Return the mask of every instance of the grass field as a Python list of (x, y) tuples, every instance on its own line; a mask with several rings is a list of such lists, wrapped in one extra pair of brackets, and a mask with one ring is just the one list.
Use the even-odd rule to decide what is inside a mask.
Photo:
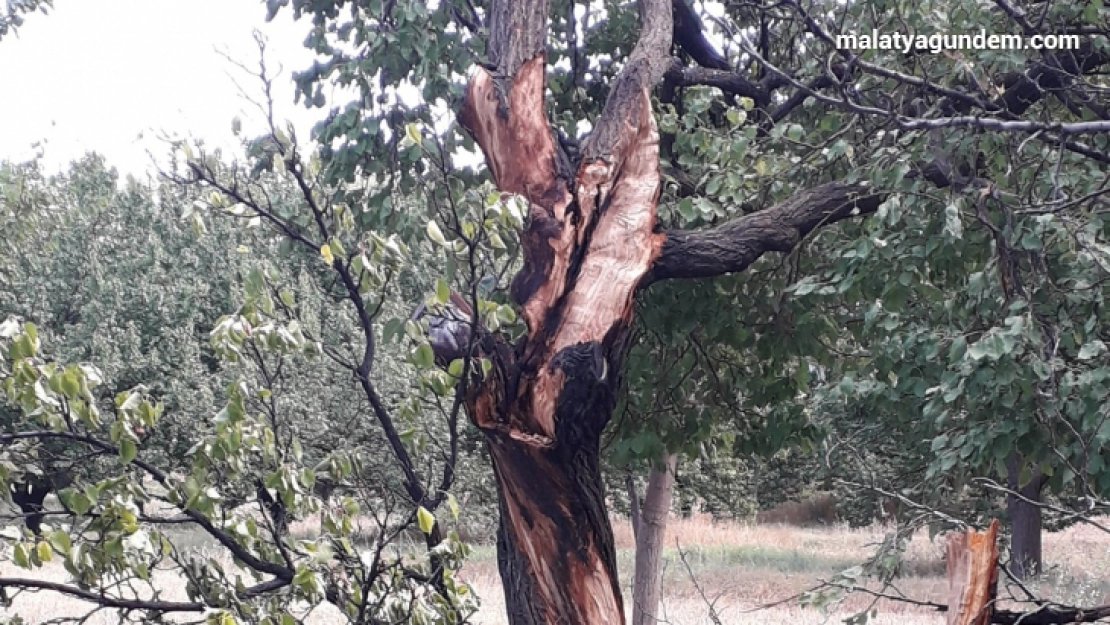
[[(840, 619), (871, 604), (871, 599), (860, 594), (847, 599), (833, 615), (801, 608), (795, 600), (762, 610), (759, 606), (784, 600), (863, 560), (885, 533), (882, 527), (853, 530), (839, 526), (817, 529), (770, 525), (716, 524), (703, 517), (671, 520), (664, 563), (663, 622), (675, 625), (714, 624), (708, 607), (711, 602), (722, 625), (837, 623)], [(1110, 536), (1088, 527), (1081, 526), (1045, 536), (1045, 556), (1049, 570), (1037, 584), (1043, 595), (1066, 604), (1093, 605), (1110, 603)], [(923, 532), (912, 540), (898, 589), (916, 599), (944, 602), (945, 582), (941, 540), (931, 542)], [(486, 625), (504, 625), (503, 602), (493, 546), (478, 545), (462, 574), (484, 600), (476, 622)], [(53, 594), (41, 593), (18, 597), (14, 611), (30, 623), (41, 623), (57, 617), (83, 615), (88, 604)], [(882, 601), (878, 602), (879, 617), (872, 622), (887, 625), (930, 625), (944, 623), (942, 615), (922, 608)], [(615, 528), (622, 580), (627, 589), (633, 558), (631, 529), (625, 521), (616, 521)], [(310, 615), (309, 624), (330, 625), (344, 622), (326, 605)], [(159, 584), (182, 599), (181, 580), (160, 572)], [(32, 575), (65, 582), (67, 573), (53, 565)], [(0, 562), (0, 576), (28, 576), (28, 572)], [(93, 624), (116, 623), (116, 616), (104, 612), (86, 622)], [(679, 547), (686, 555), (685, 565), (679, 557)]]

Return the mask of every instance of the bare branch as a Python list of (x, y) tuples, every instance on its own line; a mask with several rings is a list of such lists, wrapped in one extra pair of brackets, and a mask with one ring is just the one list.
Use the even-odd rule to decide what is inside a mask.
[(744, 270), (767, 252), (789, 252), (814, 229), (845, 219), (868, 214), (876, 211), (886, 196), (873, 192), (867, 186), (839, 183), (828, 183), (798, 193), (773, 207), (743, 216), (714, 228), (695, 231), (667, 231), (662, 253), (643, 282), (642, 287), (663, 279), (712, 277)]

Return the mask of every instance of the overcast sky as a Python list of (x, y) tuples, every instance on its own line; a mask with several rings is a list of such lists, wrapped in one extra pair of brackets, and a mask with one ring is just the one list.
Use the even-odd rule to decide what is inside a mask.
[(290, 11), (285, 11), (272, 23), (265, 23), (265, 6), (258, 0), (57, 0), (49, 15), (31, 14), (16, 36), (9, 33), (0, 43), (0, 159), (23, 160), (33, 156), (32, 143), (45, 140), (45, 159), (50, 170), (56, 170), (88, 151), (100, 152), (123, 173), (143, 174), (151, 166), (148, 151), (161, 158), (168, 150), (157, 138), (162, 132), (200, 138), (211, 144), (234, 148), (231, 119), (240, 115), (246, 132), (261, 130), (261, 114), (243, 99), (232, 78), (257, 96), (259, 85), (217, 52), (222, 51), (254, 68), (259, 57), (251, 34), (256, 28), (269, 38), (268, 65), (285, 67), (277, 82), (276, 115), (294, 121), (303, 137), (324, 112), (293, 104), (291, 74), (312, 64), (312, 55), (301, 46), (309, 25), (293, 22)]

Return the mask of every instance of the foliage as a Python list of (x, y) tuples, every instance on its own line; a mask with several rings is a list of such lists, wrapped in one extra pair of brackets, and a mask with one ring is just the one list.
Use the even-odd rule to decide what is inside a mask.
[[(674, 65), (655, 94), (665, 182), (658, 210), (661, 232), (719, 232), (727, 224), (756, 224), (718, 249), (751, 247), (750, 257), (695, 280), (658, 282), (640, 294), (618, 418), (608, 433), (609, 462), (624, 471), (680, 450), (714, 472), (722, 460), (824, 451), (828, 479), (918, 502), (920, 517), (952, 527), (991, 513), (979, 503), (1044, 477), (1062, 515), (1080, 519), (1105, 509), (1110, 489), (1107, 342), (1104, 313), (1110, 115), (1104, 106), (1110, 53), (1104, 3), (786, 2), (725, 4), (709, 24), (677, 24)], [(29, 255), (8, 283), (34, 305), (18, 311), (58, 342), (63, 359), (41, 358), (35, 326), (6, 323), (4, 384), (18, 411), (10, 415), (5, 479), (14, 479), (59, 440), (148, 474), (159, 487), (89, 473), (62, 497), (79, 530), (36, 543), (24, 533), (10, 539), (20, 562), (32, 567), (58, 549), (86, 579), (128, 573), (140, 578), (161, 557), (190, 572), (194, 600), (249, 620), (292, 600), (336, 602), (356, 621), (397, 617), (401, 598), (431, 622), (464, 619), (473, 604), (452, 576), (466, 550), (443, 531), (464, 448), (478, 440), (459, 417), (467, 394), (491, 369), (471, 348), (487, 337), (518, 338), (523, 330), (505, 289), (517, 268), (525, 205), (495, 191), (483, 169), (463, 166), (475, 142), (453, 122), (469, 72), (488, 43), (491, 2), (270, 0), (270, 17), (287, 5), (314, 25), (306, 44), (321, 60), (296, 76), (299, 95), (308, 106), (332, 109), (313, 132), (318, 150), (306, 154), (291, 131), (271, 123), (265, 136), (244, 139), (242, 162), (181, 142), (166, 178), (182, 188), (182, 213), (201, 232), (218, 218), (236, 220), (260, 233), (239, 259), (222, 240), (197, 257), (211, 275), (226, 276), (219, 265), (241, 268), (242, 297), (199, 300), (172, 324), (155, 323), (164, 297), (185, 297), (193, 287), (163, 264), (187, 251), (151, 242), (151, 233), (181, 227), (147, 216), (103, 236), (94, 229), (100, 199), (143, 208), (151, 189), (109, 193), (102, 166), (81, 174), (94, 182), (73, 215), (52, 215), (51, 200), (33, 199), (36, 216), (13, 219), (12, 250), (91, 248), (121, 258), (121, 276), (142, 272), (167, 289), (134, 290), (82, 280), (82, 258)], [(562, 152), (573, 162), (637, 36), (635, 13), (626, 2), (550, 5), (548, 110)], [(1082, 47), (1063, 55), (1028, 48), (938, 54), (894, 49), (842, 50), (834, 42), (849, 26), (857, 32), (1078, 32)], [(148, 498), (175, 509), (258, 575), (252, 588), (224, 578), (175, 546), (159, 522), (132, 509)], [(224, 375), (226, 406), (208, 420), (193, 414), (189, 393), (212, 385), (183, 376), (129, 376), (127, 365), (145, 369), (177, 359)], [(832, 211), (813, 224), (793, 201), (833, 180), (879, 195), (870, 218)], [(146, 446), (138, 431), (177, 419), (197, 429), (165, 440), (197, 440), (187, 456)], [(96, 354), (104, 369), (50, 363), (88, 360), (77, 346), (104, 343), (98, 327), (117, 312), (134, 323)], [(838, 577), (849, 587), (868, 577), (894, 579), (901, 536), (873, 561)], [(463, 357), (443, 359), (432, 320), (454, 319), (469, 329)], [(356, 511), (381, 510), (369, 557), (351, 542)], [(288, 519), (318, 513), (325, 519), (321, 537), (298, 541), (285, 536)], [(424, 550), (397, 551), (395, 538), (410, 526), (425, 535)], [(232, 312), (213, 325), (211, 354), (194, 339), (214, 309)], [(339, 504), (311, 491), (325, 479), (344, 493)], [(163, 331), (184, 354), (151, 351)], [(54, 182), (29, 185), (30, 196), (49, 198)], [(74, 309), (92, 324), (64, 332)], [(489, 496), (488, 476), (475, 475), (473, 492)], [(711, 29), (724, 47), (713, 51), (702, 29)], [(422, 299), (429, 314), (415, 320), (409, 311)], [(225, 503), (257, 505), (255, 517)], [(465, 304), (476, 314), (452, 317)]]
[(8, 0), (0, 14), (0, 39), (10, 33), (18, 33), (18, 28), (22, 26), (25, 20), (24, 15), (39, 11), (45, 14), (53, 4), (52, 0)]

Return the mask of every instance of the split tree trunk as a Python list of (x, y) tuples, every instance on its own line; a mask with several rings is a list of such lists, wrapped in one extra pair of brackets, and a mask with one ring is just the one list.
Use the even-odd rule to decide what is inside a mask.
[(825, 184), (774, 207), (703, 232), (660, 232), (656, 227), (656, 206), (661, 185), (658, 132), (651, 106), (651, 91), (671, 65), (672, 0), (640, 0), (640, 39), (610, 87), (608, 101), (581, 148), (581, 162), (572, 162), (554, 139), (545, 110), (545, 48), (549, 0), (491, 0), (489, 64), (475, 68), (458, 119), (481, 147), (494, 181), (502, 191), (523, 196), (530, 205), (521, 239), (523, 267), (509, 289), (527, 327), (527, 333), (515, 346), (485, 335), (479, 350), (494, 366), (466, 398), (467, 413), (486, 438), (498, 487), (500, 511), (498, 557), (511, 625), (615, 625), (625, 623), (612, 533), (605, 507), (599, 460), (601, 433), (614, 410), (636, 291), (659, 279), (710, 277), (744, 269), (767, 251), (787, 252), (814, 228), (875, 210), (883, 199), (860, 185)]
[(981, 532), (971, 529), (963, 533), (948, 536), (947, 555), (948, 607), (946, 618), (947, 625), (989, 625), (992, 621), (992, 616), (997, 595), (998, 569), (998, 556), (997, 539), (999, 527), (998, 520), (993, 520), (988, 530)]
[(661, 620), (658, 615), (661, 592), (661, 566), (667, 523), (671, 506), (677, 459), (676, 453), (667, 457), (664, 467), (654, 467), (650, 473), (636, 539), (635, 570), (633, 585), (633, 614), (632, 625), (657, 625)]
[(522, 239), (524, 266), (511, 285), (511, 296), (520, 307), (528, 332), (518, 345), (488, 344), (482, 348), (495, 366), (467, 401), (468, 414), (486, 436), (498, 487), (500, 507), (498, 557), (510, 624), (613, 625), (625, 623), (612, 532), (606, 511), (599, 461), (601, 433), (612, 413), (633, 310), (634, 293), (662, 249), (664, 236), (656, 231), (656, 204), (661, 186), (657, 132), (649, 93), (668, 67), (672, 25), (670, 0), (641, 0), (641, 39), (610, 91), (609, 99), (582, 151), (582, 163), (572, 163), (555, 141), (544, 110), (548, 0), (497, 0), (490, 9), (490, 60), (494, 70), (475, 69), (459, 119), (479, 143), (498, 188), (527, 198), (530, 212)]

